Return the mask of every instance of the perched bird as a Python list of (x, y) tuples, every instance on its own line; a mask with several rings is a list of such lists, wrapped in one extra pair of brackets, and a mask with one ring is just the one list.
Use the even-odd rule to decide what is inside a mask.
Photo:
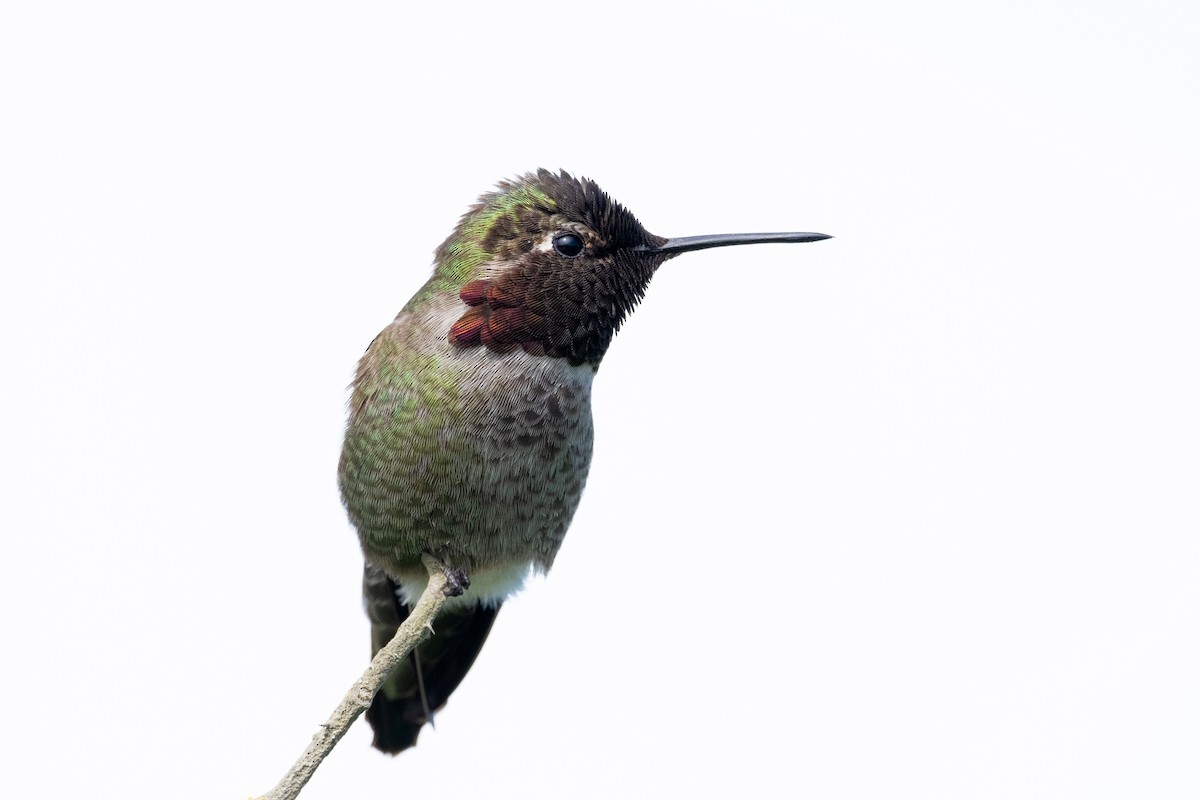
[(429, 581), (421, 554), (436, 557), (463, 592), (444, 606), (431, 637), (391, 675), (367, 712), (377, 749), (394, 754), (414, 745), (422, 727), (462, 681), (488, 635), (501, 604), (532, 572), (549, 570), (581, 497), (592, 456), (591, 384), (599, 364), (622, 321), (639, 302), (659, 265), (681, 253), (705, 248), (762, 242), (810, 242), (830, 237), (814, 233), (735, 234), (668, 239), (652, 234), (593, 182), (543, 170), (501, 183), (472, 206), (437, 252), (433, 275), (367, 349), (356, 370), (339, 470), (340, 492), (365, 554), (364, 593), (374, 653), (388, 643)]

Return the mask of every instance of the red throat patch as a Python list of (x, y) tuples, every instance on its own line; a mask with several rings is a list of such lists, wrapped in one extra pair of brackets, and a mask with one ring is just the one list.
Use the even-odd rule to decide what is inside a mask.
[(449, 333), (450, 341), (461, 348), (482, 345), (495, 352), (504, 353), (520, 347), (533, 355), (545, 355), (545, 349), (541, 341), (547, 334), (546, 320), (523, 306), (524, 294), (510, 287), (506, 292), (501, 281), (482, 279), (467, 283), (460, 291), (460, 299), (470, 307), (452, 326)]

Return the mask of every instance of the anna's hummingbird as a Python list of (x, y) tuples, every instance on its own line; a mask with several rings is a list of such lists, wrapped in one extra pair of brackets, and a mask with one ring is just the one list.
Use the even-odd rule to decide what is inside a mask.
[(593, 182), (542, 170), (499, 185), (469, 210), (437, 252), (433, 275), (371, 344), (357, 366), (339, 472), (341, 493), (365, 555), (364, 593), (374, 653), (388, 643), (428, 582), (421, 554), (432, 554), (466, 590), (443, 607), (433, 636), (391, 675), (367, 712), (377, 749), (395, 754), (415, 744), (420, 729), (460, 683), (484, 643), (503, 600), (520, 587), (531, 570), (549, 570), (580, 499), (591, 461), (593, 430), (590, 401), (592, 379), (617, 329), (642, 297), (658, 266), (680, 253), (711, 247), (762, 242), (809, 242), (830, 237), (815, 233), (734, 234), (667, 239), (652, 234)]

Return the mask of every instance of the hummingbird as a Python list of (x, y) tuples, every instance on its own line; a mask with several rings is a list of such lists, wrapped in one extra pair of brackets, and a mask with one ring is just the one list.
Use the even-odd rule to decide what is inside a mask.
[(640, 301), (658, 267), (679, 254), (708, 248), (768, 242), (808, 242), (831, 238), (821, 233), (753, 233), (666, 238), (649, 233), (638, 220), (592, 181), (542, 169), (505, 182), (480, 197), (436, 251), (433, 274), (370, 345), (356, 367), (338, 473), (340, 492), (364, 553), (363, 591), (373, 655), (389, 642), (429, 582), (422, 555), (430, 555), (446, 570), (451, 594), (435, 622), (436, 632), (391, 673), (367, 712), (376, 748), (394, 755), (414, 745), (421, 730), (465, 677), (489, 634), (501, 606), (532, 573), (549, 571), (581, 498), (593, 451), (591, 388), (598, 366), (624, 319)]

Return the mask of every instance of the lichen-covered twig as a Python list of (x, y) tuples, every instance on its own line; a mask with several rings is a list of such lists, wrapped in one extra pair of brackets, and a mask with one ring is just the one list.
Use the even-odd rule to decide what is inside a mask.
[(442, 565), (427, 555), (424, 562), (430, 576), (429, 583), (410, 614), (389, 643), (378, 652), (360, 679), (352, 686), (328, 720), (314, 736), (309, 746), (280, 782), (259, 800), (294, 800), (318, 767), (353, 723), (370, 705), (375, 695), (394, 667), (433, 632), (432, 623), (446, 600), (448, 579)]

